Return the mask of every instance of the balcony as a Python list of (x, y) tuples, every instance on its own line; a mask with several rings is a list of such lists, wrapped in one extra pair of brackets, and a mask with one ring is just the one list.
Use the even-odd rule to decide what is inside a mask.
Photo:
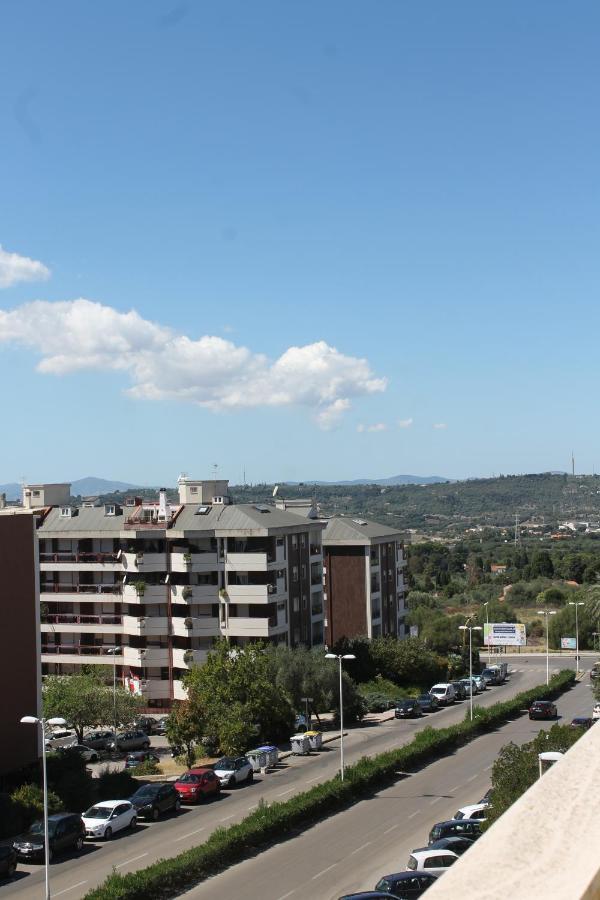
[(129, 603), (135, 604), (160, 603), (166, 604), (168, 600), (168, 589), (167, 585), (150, 585), (146, 584), (140, 593), (134, 583), (123, 585), (123, 601)]
[(275, 585), (233, 584), (229, 584), (226, 589), (228, 600), (233, 603), (269, 603), (273, 602), (277, 595), (277, 589)]
[(41, 632), (55, 632), (68, 633), (85, 632), (114, 633), (121, 630), (122, 622), (122, 615), (82, 615), (59, 614), (55, 615), (45, 615), (41, 617)]
[(137, 636), (158, 635), (163, 635), (165, 636), (169, 634), (169, 621), (168, 617), (152, 616), (137, 617), (131, 616), (123, 616), (123, 633), (129, 635)]
[(110, 649), (110, 645), (96, 645), (92, 646), (79, 644), (42, 644), (41, 650), (42, 662), (71, 663), (80, 665), (88, 663), (106, 665), (113, 665), (115, 661), (120, 665), (123, 661), (122, 651), (114, 654), (108, 654), (106, 650)]
[(226, 571), (241, 571), (245, 572), (256, 571), (266, 571), (277, 566), (277, 560), (275, 555), (265, 552), (250, 552), (246, 553), (238, 552), (227, 552), (225, 559), (225, 567)]
[(196, 649), (196, 650), (176, 648), (173, 651), (173, 664), (174, 668), (184, 669), (188, 668), (192, 665), (203, 665), (206, 661), (209, 651)]
[(276, 616), (263, 618), (255, 617), (239, 617), (230, 617), (227, 633), (232, 637), (251, 637), (255, 638), (268, 637), (273, 634), (287, 630), (287, 625), (284, 624), (278, 625)]
[(137, 572), (141, 573), (150, 572), (166, 572), (167, 568), (167, 553), (123, 552), (121, 557), (123, 568), (128, 572)]
[(171, 695), (170, 683), (168, 680), (156, 679), (146, 679), (141, 682), (141, 688), (143, 696), (147, 699), (170, 699)]
[(173, 680), (173, 700), (186, 700), (188, 695), (181, 681), (179, 680)]
[(196, 572), (200, 573), (216, 571), (221, 568), (218, 559), (216, 552), (194, 553), (190, 554), (181, 552), (173, 552), (171, 555), (171, 570), (174, 572)]
[(120, 595), (122, 590), (121, 582), (113, 584), (66, 584), (60, 583), (42, 582), (40, 585), (40, 595), (52, 594), (69, 595), (94, 595), (94, 597), (99, 594), (106, 595), (110, 594), (115, 595)]
[(173, 635), (181, 637), (217, 637), (221, 634), (219, 620), (217, 617), (207, 616), (196, 616), (187, 618), (175, 617), (172, 620), (172, 631)]
[(136, 667), (163, 667), (169, 665), (169, 650), (165, 647), (158, 647), (136, 648), (127, 646), (123, 648), (123, 660), (125, 664)]
[(201, 603), (211, 602), (218, 603), (218, 585), (209, 585), (171, 585), (171, 596), (172, 602)]
[(59, 552), (55, 553), (40, 553), (40, 571), (71, 571), (75, 569), (79, 571), (120, 571), (122, 567), (118, 554), (112, 553), (80, 553)]

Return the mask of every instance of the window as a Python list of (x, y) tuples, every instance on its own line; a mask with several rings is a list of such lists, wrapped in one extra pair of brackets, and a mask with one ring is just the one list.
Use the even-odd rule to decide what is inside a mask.
[(292, 568), (292, 581), (297, 583), (298, 579), (298, 569), (295, 565)]
[(306, 535), (307, 534), (303, 533), (301, 535), (301, 547), (306, 547)]
[(190, 493), (193, 494), (197, 494), (198, 492), (198, 487), (194, 485), (190, 487)]
[(299, 596), (298, 598), (297, 596), (293, 598), (293, 611), (296, 613), (300, 612), (299, 611)]
[(306, 576), (306, 567), (303, 563), (301, 566), (301, 577), (304, 579)]
[[(431, 868), (438, 868), (441, 864), (443, 867), (443, 863), (440, 861), (440, 857), (430, 857), (424, 861), (423, 867), (424, 869)], [(416, 864), (415, 867), (416, 869)]]
[(38, 490), (34, 490), (33, 489), (32, 494), (35, 497), (39, 497), (40, 495), (40, 491)]
[(296, 534), (292, 534), (291, 538), (291, 542), (292, 548), (297, 548), (298, 542), (297, 536)]

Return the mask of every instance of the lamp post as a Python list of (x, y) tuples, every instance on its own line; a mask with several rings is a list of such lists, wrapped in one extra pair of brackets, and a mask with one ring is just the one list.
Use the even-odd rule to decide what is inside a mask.
[(485, 642), (487, 647), (488, 655), (488, 667), (492, 666), (491, 665), (491, 649), (489, 627), (489, 601), (484, 601), (483, 606), (485, 607), (486, 615), (486, 622), (487, 640), (483, 642)]
[(469, 670), (470, 692), (470, 719), (473, 720), (473, 703), (472, 658), (472, 631), (482, 631), (482, 626), (473, 626), (461, 625), (458, 630), (469, 631)]
[(116, 691), (116, 660), (117, 654), (121, 654), (122, 650), (121, 646), (115, 646), (106, 650), (106, 653), (113, 656), (113, 721), (115, 740), (116, 742), (117, 733), (118, 729), (117, 724), (117, 714)]
[(546, 684), (549, 685), (549, 618), (547, 618), (551, 615), (556, 615), (556, 611), (548, 610), (539, 610), (539, 613), (545, 617), (546, 627), (545, 626), (546, 634)]
[(339, 654), (327, 653), (324, 658), (331, 659), (337, 659), (339, 664), (339, 692), (340, 714), (340, 777), (342, 782), (344, 779), (344, 758), (343, 735), (343, 693), (342, 670), (342, 660), (353, 660), (356, 658), (354, 654)]
[(46, 719), (40, 717), (30, 716), (23, 716), (19, 721), (24, 724), (41, 725), (42, 749), (43, 787), (43, 807), (44, 829), (44, 847), (45, 869), (45, 896), (46, 900), (50, 900), (49, 859), (49, 852), (48, 807), (47, 773), (46, 762), (46, 740), (45, 731), (46, 725), (55, 726), (63, 726), (67, 724), (64, 718), (57, 717)]
[(579, 642), (578, 619), (578, 607), (584, 605), (584, 601), (569, 601), (569, 606), (574, 606), (575, 608), (576, 637), (576, 672), (579, 671)]
[(306, 726), (307, 730), (310, 730), (311, 724), (311, 717), (309, 711), (309, 706), (313, 701), (313, 697), (301, 697), (301, 701), (305, 703), (306, 719)]

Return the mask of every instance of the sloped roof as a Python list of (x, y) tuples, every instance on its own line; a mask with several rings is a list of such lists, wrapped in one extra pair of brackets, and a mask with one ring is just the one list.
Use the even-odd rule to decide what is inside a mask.
[(368, 544), (375, 540), (387, 539), (396, 540), (401, 538), (402, 534), (397, 530), (375, 522), (358, 517), (354, 519), (347, 517), (336, 516), (326, 521), (327, 526), (323, 534), (323, 544)]
[(205, 531), (224, 532), (257, 531), (266, 532), (275, 529), (290, 529), (297, 530), (319, 527), (319, 523), (301, 516), (269, 506), (247, 504), (217, 505), (210, 507), (206, 514), (198, 514), (201, 504), (185, 504), (177, 519), (172, 531)]

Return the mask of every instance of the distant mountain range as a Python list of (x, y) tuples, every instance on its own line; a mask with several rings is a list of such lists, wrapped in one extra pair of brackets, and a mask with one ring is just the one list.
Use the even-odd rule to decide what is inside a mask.
[(387, 486), (411, 484), (433, 484), (444, 483), (454, 480), (449, 478), (437, 476), (421, 476), (405, 474), (398, 475), (380, 479), (372, 478), (362, 478), (351, 480), (332, 481), (308, 480), (301, 482), (281, 482), (293, 485), (297, 485), (301, 484), (310, 485), (338, 485), (342, 486), (363, 485), (362, 484)]
[[(112, 493), (118, 491), (126, 491), (134, 489), (139, 486), (119, 481), (105, 479), (89, 476), (72, 482), (71, 489), (72, 496), (87, 496)], [(0, 486), (0, 493), (5, 493), (7, 500), (17, 500), (21, 499), (21, 485), (18, 483), (8, 483)]]

